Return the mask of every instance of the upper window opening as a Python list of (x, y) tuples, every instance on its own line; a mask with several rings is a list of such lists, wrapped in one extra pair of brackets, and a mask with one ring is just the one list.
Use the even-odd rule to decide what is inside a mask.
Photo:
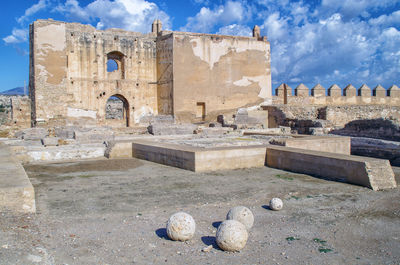
[(107, 72), (112, 72), (118, 70), (118, 64), (115, 60), (111, 59), (110, 58), (107, 62)]

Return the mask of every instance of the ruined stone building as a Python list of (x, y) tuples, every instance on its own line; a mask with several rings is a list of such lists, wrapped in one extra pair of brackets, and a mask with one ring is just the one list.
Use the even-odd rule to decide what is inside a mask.
[[(132, 126), (152, 115), (173, 115), (177, 121), (192, 122), (215, 119), (218, 114), (230, 112), (242, 107), (255, 105), (272, 99), (270, 64), (270, 46), (266, 38), (260, 36), (259, 29), (255, 27), (253, 37), (243, 37), (168, 31), (163, 31), (160, 20), (154, 21), (151, 33), (145, 34), (118, 29), (98, 30), (91, 26), (74, 23), (68, 23), (51, 20), (37, 20), (30, 27), (30, 89), (32, 124), (64, 124), (69, 121), (81, 121), (98, 125), (125, 126)], [(121, 100), (123, 107), (123, 119), (106, 119), (106, 105), (109, 98)]]

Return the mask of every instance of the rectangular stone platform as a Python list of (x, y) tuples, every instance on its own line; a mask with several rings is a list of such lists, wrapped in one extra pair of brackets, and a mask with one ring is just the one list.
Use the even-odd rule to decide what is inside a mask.
[(185, 169), (197, 172), (202, 171), (212, 171), (228, 169), (250, 168), (255, 167), (261, 167), (265, 165), (265, 160), (266, 146), (264, 145), (219, 147), (211, 148), (198, 148), (189, 146), (141, 140), (132, 142), (132, 151), (133, 157)]
[(306, 150), (295, 148), (276, 146), (268, 146), (266, 164), (270, 167), (286, 170), (294, 172), (307, 174), (329, 179), (341, 181), (363, 186), (368, 187), (374, 190), (380, 190), (394, 188), (397, 186), (395, 179), (394, 173), (388, 160), (377, 159), (373, 158), (325, 152)]
[(34, 189), (23, 167), (17, 160), (13, 158), (8, 146), (0, 143), (0, 211), (4, 211), (23, 212), (27, 213), (29, 212), (33, 213), (36, 211), (35, 202), (35, 196)]

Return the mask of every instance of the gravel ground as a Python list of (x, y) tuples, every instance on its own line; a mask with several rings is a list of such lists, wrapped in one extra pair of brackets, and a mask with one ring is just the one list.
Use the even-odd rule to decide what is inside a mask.
[[(37, 215), (15, 215), (3, 213), (0, 219), (0, 264), (400, 264), (400, 189), (376, 192), (366, 188), (268, 168), (262, 168), (203, 173), (197, 173), (135, 159), (120, 159), (28, 165), (24, 166), (36, 190)], [(239, 205), (244, 205), (251, 209), (255, 217), (255, 223), (249, 234), (248, 244), (241, 252), (229, 253), (221, 251), (215, 243), (216, 229), (230, 208)], [(196, 233), (193, 239), (185, 243), (172, 241), (166, 238), (165, 224), (170, 215), (178, 211), (190, 212), (196, 222)], [(281, 197), (285, 203), (282, 211), (270, 211), (267, 205), (271, 197)], [(201, 250), (209, 245), (214, 246), (208, 253)], [(395, 168), (398, 182), (400, 174), (400, 168)]]

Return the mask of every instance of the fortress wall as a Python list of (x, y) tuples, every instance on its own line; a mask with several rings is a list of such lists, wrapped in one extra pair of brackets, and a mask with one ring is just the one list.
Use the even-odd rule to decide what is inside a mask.
[[(93, 26), (74, 23), (68, 23), (50, 20), (37, 20), (31, 26), (31, 70), (30, 90), (32, 102), (33, 117), (36, 122), (48, 123), (52, 119), (78, 119), (82, 117), (79, 113), (92, 117), (97, 124), (106, 124), (105, 117), (106, 102), (110, 96), (117, 95), (127, 103), (127, 116), (130, 124), (139, 122), (142, 116), (151, 113), (157, 113), (156, 38), (154, 34), (144, 34), (116, 29), (103, 30), (96, 30)], [(118, 70), (107, 72), (107, 62), (110, 58), (118, 63)]]
[(302, 84), (301, 84), (294, 89), (294, 93), (292, 95), (292, 88), (286, 84), (282, 84), (275, 89), (276, 94), (273, 98), (273, 102), (277, 104), (286, 104), (294, 106), (307, 105), (321, 105), (330, 106), (353, 105), (375, 105), (400, 106), (400, 89), (395, 85), (391, 86), (390, 88), (386, 89), (379, 85), (372, 89), (365, 85), (363, 85), (357, 89), (351, 85), (346, 86), (343, 90), (343, 95), (342, 90), (338, 85), (333, 85), (326, 90), (325, 88), (318, 84), (311, 89)]
[(172, 32), (173, 44), (173, 107), (174, 113), (178, 120), (183, 121), (215, 120), (217, 115), (242, 107), (253, 106), (267, 100), (271, 100), (270, 45), (267, 41), (249, 37), (241, 37), (201, 34)]

